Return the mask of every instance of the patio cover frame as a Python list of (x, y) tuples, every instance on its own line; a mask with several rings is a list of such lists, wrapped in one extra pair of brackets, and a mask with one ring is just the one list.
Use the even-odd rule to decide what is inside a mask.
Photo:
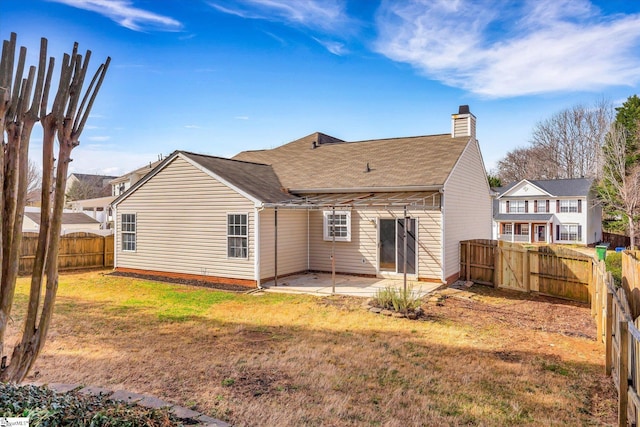
[[(378, 210), (396, 208), (402, 208), (404, 221), (403, 276), (403, 287), (405, 294), (407, 290), (407, 228), (410, 221), (409, 210), (442, 210), (442, 192), (440, 188), (429, 191), (370, 192), (328, 193), (318, 193), (310, 194), (278, 203), (265, 203), (262, 208), (274, 208), (274, 286), (278, 286), (278, 261), (277, 257), (278, 241), (278, 209), (332, 210), (332, 214), (334, 219), (336, 209), (373, 209)], [(332, 270), (332, 294), (335, 294), (335, 225), (332, 221), (332, 246), (331, 250)], [(427, 200), (431, 200), (430, 205)]]

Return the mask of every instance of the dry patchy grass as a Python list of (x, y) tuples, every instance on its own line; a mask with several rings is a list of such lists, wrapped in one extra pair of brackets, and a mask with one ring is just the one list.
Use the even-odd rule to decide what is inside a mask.
[[(603, 348), (594, 341), (595, 332), (587, 307), (473, 287), (470, 299), (447, 298), (443, 306), (425, 305), (426, 319), (415, 321), (373, 315), (362, 308), (362, 299), (339, 297), (324, 298), (281, 294), (240, 294), (91, 273), (62, 275), (54, 321), (47, 345), (29, 380), (87, 384), (154, 395), (238, 425), (370, 425), (374, 426), (443, 425), (605, 425), (615, 422), (615, 392), (609, 378), (603, 375)], [(20, 279), (14, 318), (19, 325), (26, 305), (27, 280)]]

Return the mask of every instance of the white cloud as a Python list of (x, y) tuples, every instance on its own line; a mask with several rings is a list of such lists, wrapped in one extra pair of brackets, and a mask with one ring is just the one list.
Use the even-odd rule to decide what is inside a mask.
[(158, 159), (157, 153), (125, 153), (120, 149), (115, 149), (111, 150), (103, 148), (97, 148), (86, 146), (81, 145), (74, 149), (71, 156), (73, 159), (69, 167), (69, 172), (101, 174), (119, 176), (148, 164)]
[(175, 31), (181, 29), (182, 24), (173, 18), (164, 16), (148, 11), (134, 7), (130, 0), (49, 0), (74, 7), (98, 13), (110, 19), (124, 27), (134, 31), (143, 31), (149, 29), (164, 31)]
[(110, 140), (112, 138), (109, 136), (91, 136), (86, 138), (87, 140), (95, 142), (102, 142)]
[(388, 0), (379, 9), (376, 22), (380, 34), (374, 49), (393, 60), (411, 64), (429, 77), (486, 97), (505, 97), (552, 92), (583, 90), (598, 90), (608, 86), (634, 84), (640, 81), (640, 59), (636, 53), (640, 44), (640, 14), (605, 16), (587, 0), (530, 0), (521, 4), (505, 0), (486, 0), (482, 2), (467, 0), (437, 0), (429, 2), (414, 0), (400, 3)]
[(324, 40), (314, 37), (312, 38), (324, 47), (331, 53), (335, 55), (340, 56), (347, 54), (348, 50), (343, 43), (334, 41)]
[(248, 19), (260, 19), (297, 24), (314, 29), (321, 29), (325, 31), (332, 31), (347, 24), (350, 20), (345, 12), (345, 3), (337, 0), (294, 0), (242, 0), (231, 2), (224, 0), (209, 1), (209, 5), (221, 12), (234, 15)]
[(235, 116), (234, 119), (239, 120), (249, 120), (249, 117), (247, 116)]
[(196, 125), (185, 125), (184, 127), (188, 129), (200, 129), (200, 126)]

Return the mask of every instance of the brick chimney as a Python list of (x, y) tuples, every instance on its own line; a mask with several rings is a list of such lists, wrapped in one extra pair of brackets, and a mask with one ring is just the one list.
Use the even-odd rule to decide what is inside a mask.
[(452, 138), (463, 137), (470, 137), (475, 139), (476, 135), (476, 117), (471, 113), (468, 105), (460, 105), (458, 114), (452, 114)]

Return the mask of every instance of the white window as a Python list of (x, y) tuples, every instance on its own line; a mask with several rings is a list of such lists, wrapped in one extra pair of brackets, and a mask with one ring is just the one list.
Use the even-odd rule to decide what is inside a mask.
[(509, 201), (509, 213), (522, 213), (526, 212), (525, 209), (525, 201), (523, 200), (511, 200), (513, 201)]
[(537, 213), (548, 213), (547, 206), (547, 200), (537, 200), (536, 204), (537, 208)]
[(121, 214), (121, 226), (122, 248), (123, 251), (136, 251), (136, 214)]
[(335, 218), (333, 211), (324, 211), (323, 231), (324, 241), (332, 241), (335, 233), (335, 241), (347, 242), (351, 241), (351, 211), (335, 211)]
[(529, 235), (529, 224), (518, 224), (516, 228), (516, 234), (523, 235)]
[(513, 231), (512, 224), (503, 224), (503, 234), (509, 235), (513, 234)]
[(227, 214), (227, 240), (228, 248), (227, 252), (228, 258), (248, 258), (248, 214)]
[(568, 241), (581, 241), (580, 231), (581, 227), (576, 224), (565, 224), (560, 226), (559, 240)]
[(577, 213), (578, 211), (578, 200), (560, 200), (560, 210), (558, 210), (562, 213)]

